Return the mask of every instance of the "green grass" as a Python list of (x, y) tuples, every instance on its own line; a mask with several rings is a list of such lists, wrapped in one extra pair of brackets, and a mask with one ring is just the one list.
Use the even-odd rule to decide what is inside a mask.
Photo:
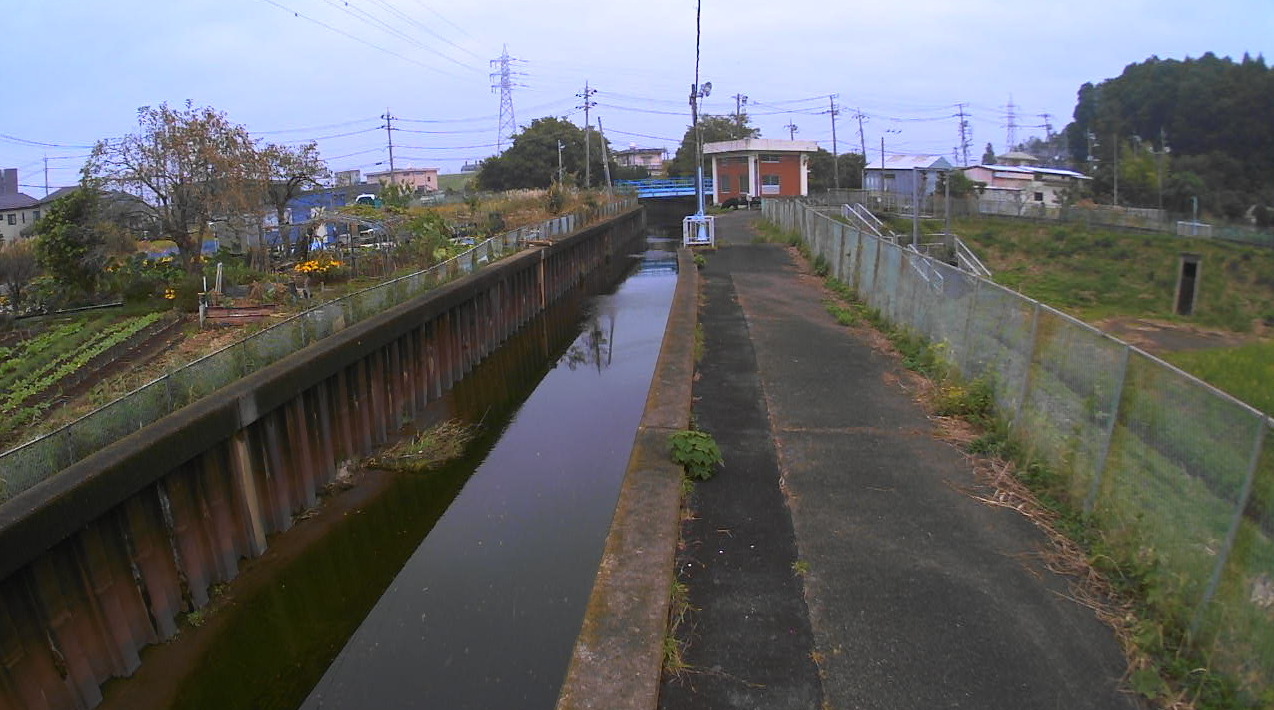
[(457, 173), (455, 174), (440, 174), (438, 177), (438, 189), (444, 191), (450, 188), (458, 191), (462, 191), (466, 185), (475, 179), (477, 173)]
[[(1274, 315), (1274, 250), (1219, 241), (1177, 238), (1169, 235), (1148, 235), (1097, 229), (1087, 230), (1081, 225), (1046, 225), (1017, 221), (985, 219), (954, 220), (952, 230), (963, 238), (994, 273), (993, 280), (1090, 322), (1114, 315), (1184, 321), (1239, 332), (1249, 332), (1257, 319)], [(1202, 255), (1196, 313), (1188, 318), (1175, 317), (1173, 310), (1179, 256), (1183, 251)]]
[(1274, 342), (1250, 342), (1236, 347), (1174, 352), (1164, 356), (1168, 361), (1242, 400), (1268, 414), (1274, 415)]

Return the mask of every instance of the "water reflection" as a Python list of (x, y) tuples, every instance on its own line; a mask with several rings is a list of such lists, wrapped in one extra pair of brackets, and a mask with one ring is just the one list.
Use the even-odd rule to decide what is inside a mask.
[(613, 292), (586, 301), (577, 335), (520, 408), (460, 491), (393, 580), (305, 702), (304, 708), (550, 708), (554, 703), (582, 617), (660, 345), (675, 277), (661, 267), (658, 278), (629, 278)]

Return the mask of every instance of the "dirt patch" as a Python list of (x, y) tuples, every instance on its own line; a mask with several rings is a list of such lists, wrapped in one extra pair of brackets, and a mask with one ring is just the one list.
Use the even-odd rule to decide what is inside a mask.
[(1152, 354), (1161, 354), (1174, 351), (1193, 350), (1238, 346), (1250, 340), (1252, 336), (1245, 336), (1222, 330), (1205, 328), (1191, 324), (1175, 323), (1146, 319), (1122, 317), (1113, 317), (1098, 321), (1093, 325), (1104, 331)]

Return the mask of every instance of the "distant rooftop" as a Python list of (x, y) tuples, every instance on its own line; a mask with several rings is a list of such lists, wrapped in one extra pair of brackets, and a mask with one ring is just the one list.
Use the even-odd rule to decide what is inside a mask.
[(1075, 171), (1064, 169), (1033, 166), (1024, 166), (993, 164), (985, 164), (971, 167), (979, 167), (992, 170), (998, 172), (1013, 172), (1027, 174), (1041, 173), (1066, 177), (1073, 177), (1083, 179), (1092, 179), (1087, 176)]
[[(942, 155), (926, 154), (895, 154), (885, 156), (883, 170), (901, 170), (920, 169), (949, 170), (953, 167)], [(881, 170), (883, 165), (878, 161), (869, 161), (865, 168), (869, 170)]]

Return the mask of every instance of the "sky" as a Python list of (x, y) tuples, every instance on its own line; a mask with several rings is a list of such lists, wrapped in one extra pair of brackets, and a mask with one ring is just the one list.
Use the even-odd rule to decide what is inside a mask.
[[(331, 169), (384, 170), (389, 166), (384, 114), (394, 116), (395, 167), (436, 167), (447, 173), (496, 152), (500, 101), (490, 82), (491, 62), (507, 46), (514, 68), (513, 111), (519, 126), (549, 114), (584, 124), (580, 103), (585, 83), (597, 90), (590, 119), (601, 124), (613, 146), (676, 147), (690, 119), (687, 98), (695, 67), (695, 1), (647, 0), (637, 3), (489, 0), (444, 3), (439, 0), (96, 0), (5, 0), (4, 98), (0, 103), (0, 167), (18, 167), (22, 192), (43, 196), (45, 156), (50, 187), (72, 184), (93, 141), (136, 131), (136, 108), (161, 103), (211, 105), (267, 142), (316, 140)], [(707, 114), (733, 114), (737, 95), (748, 96), (747, 112), (765, 137), (806, 139), (832, 149), (831, 94), (840, 110), (835, 128), (840, 153), (867, 147), (869, 159), (879, 161), (882, 136), (886, 152), (950, 155), (959, 141), (957, 103), (964, 103), (972, 130), (970, 157), (975, 163), (987, 143), (1004, 152), (1008, 102), (1016, 105), (1017, 140), (1044, 133), (1044, 113), (1055, 130), (1069, 122), (1079, 85), (1118, 76), (1126, 65), (1148, 58), (1262, 55), (1274, 62), (1274, 0), (1048, 0), (896, 0), (883, 2), (703, 0), (699, 76), (714, 86), (702, 106)]]

